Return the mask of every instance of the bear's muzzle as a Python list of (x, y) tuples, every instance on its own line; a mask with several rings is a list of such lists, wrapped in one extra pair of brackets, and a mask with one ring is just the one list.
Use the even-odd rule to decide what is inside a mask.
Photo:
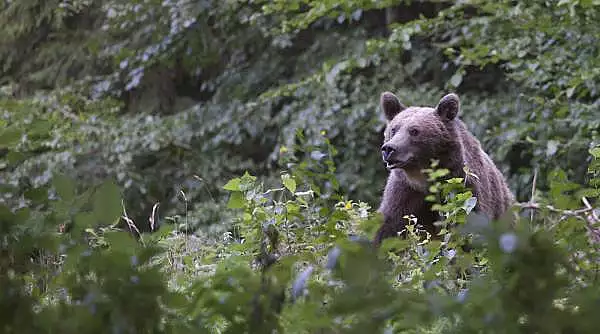
[(407, 149), (403, 149), (389, 142), (384, 144), (381, 148), (383, 161), (386, 163), (386, 168), (389, 170), (397, 168), (405, 168), (414, 161), (414, 154)]

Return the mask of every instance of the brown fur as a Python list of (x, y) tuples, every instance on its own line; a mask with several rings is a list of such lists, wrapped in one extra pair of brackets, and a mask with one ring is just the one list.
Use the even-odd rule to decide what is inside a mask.
[(448, 169), (451, 177), (465, 177), (464, 165), (479, 178), (467, 175), (467, 183), (477, 200), (475, 211), (486, 214), (493, 219), (498, 219), (509, 207), (514, 200), (504, 178), (493, 162), (483, 150), (479, 142), (466, 128), (463, 122), (456, 117), (460, 109), (460, 102), (457, 95), (449, 94), (443, 97), (435, 108), (425, 107), (405, 107), (392, 93), (386, 92), (381, 95), (381, 107), (387, 119), (387, 124), (384, 134), (383, 156), (388, 166), (392, 165), (379, 210), (384, 215), (384, 221), (375, 237), (374, 243), (377, 247), (385, 238), (397, 236), (403, 229), (407, 221), (403, 216), (413, 214), (416, 218), (419, 225), (434, 236), (439, 232), (433, 223), (439, 219), (438, 214), (431, 210), (431, 203), (425, 201), (427, 189), (426, 179), (420, 170), (428, 168), (432, 158), (439, 160), (439, 167)]

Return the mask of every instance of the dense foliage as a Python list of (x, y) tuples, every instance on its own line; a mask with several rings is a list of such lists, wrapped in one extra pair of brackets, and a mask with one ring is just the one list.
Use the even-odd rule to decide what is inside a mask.
[[(405, 332), (592, 333), (599, 324), (594, 312), (599, 301), (598, 270), (600, 171), (600, 2), (596, 0), (469, 1), (331, 1), (277, 0), (273, 1), (103, 0), (20, 0), (1, 3), (0, 82), (0, 265), (2, 329), (5, 333), (206, 332)], [(444, 179), (444, 170), (430, 169), (432, 198), (450, 226), (442, 240), (419, 240), (412, 224), (407, 240), (389, 240), (376, 252), (368, 242), (381, 220), (375, 212), (386, 175), (379, 154), (383, 124), (377, 105), (381, 91), (393, 91), (408, 105), (432, 105), (448, 90), (460, 94), (463, 119), (507, 177), (520, 203), (504, 221), (488, 221), (471, 212), (476, 200), (458, 179)], [(467, 238), (475, 248), (467, 254), (458, 246)]]

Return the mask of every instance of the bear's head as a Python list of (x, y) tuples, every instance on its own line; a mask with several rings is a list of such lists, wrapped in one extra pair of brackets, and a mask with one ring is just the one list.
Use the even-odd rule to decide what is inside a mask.
[(405, 107), (396, 96), (389, 92), (384, 92), (380, 99), (380, 105), (387, 121), (387, 125), (384, 134), (384, 143), (381, 148), (383, 160), (389, 170), (400, 169), (405, 171), (408, 175), (420, 173), (421, 169), (430, 167), (431, 159), (441, 159), (451, 153), (456, 143), (454, 131), (454, 123), (460, 108), (460, 102), (458, 96), (453, 93), (443, 96), (435, 108), (427, 107)]

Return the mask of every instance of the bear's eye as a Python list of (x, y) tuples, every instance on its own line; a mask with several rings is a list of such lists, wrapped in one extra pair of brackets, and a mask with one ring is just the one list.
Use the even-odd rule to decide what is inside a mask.
[(397, 128), (392, 128), (390, 132), (392, 137), (393, 136), (396, 134), (397, 130)]
[(415, 128), (410, 128), (409, 130), (409, 134), (412, 136), (417, 136), (419, 134), (419, 130)]

